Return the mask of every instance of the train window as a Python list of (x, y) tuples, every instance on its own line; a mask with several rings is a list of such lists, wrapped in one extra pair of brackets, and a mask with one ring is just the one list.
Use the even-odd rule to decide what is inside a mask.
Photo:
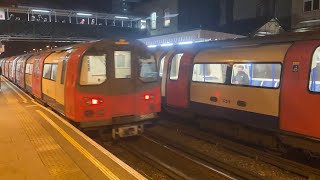
[(158, 77), (158, 73), (157, 70), (156, 61), (153, 55), (148, 58), (141, 58), (139, 59), (140, 67), (140, 79), (145, 82), (152, 82), (157, 81)]
[(51, 77), (51, 64), (45, 64), (43, 70), (43, 78), (48, 79), (52, 78)]
[(30, 64), (29, 68), (30, 70), (30, 74), (33, 74), (33, 64)]
[(50, 79), (56, 81), (57, 70), (58, 68), (58, 64), (52, 64), (51, 77)]
[(64, 84), (65, 80), (67, 64), (67, 62), (71, 54), (71, 53), (75, 50), (71, 49), (67, 51), (67, 53), (64, 58), (62, 64), (62, 70), (61, 75), (60, 84)]
[(107, 78), (106, 73), (106, 54), (102, 54), (104, 55), (86, 55), (83, 57), (81, 71), (80, 81), (80, 85), (96, 85), (101, 84), (106, 81)]
[(164, 61), (166, 57), (165, 55), (160, 61), (159, 68), (159, 76), (162, 77), (163, 73)]
[(180, 61), (183, 55), (184, 54), (176, 54), (173, 58), (171, 63), (170, 72), (170, 80), (176, 80), (178, 79), (179, 71)]
[(234, 64), (233, 66), (231, 83), (235, 85), (244, 85), (258, 87), (278, 88), (280, 84), (281, 68), (281, 64), (279, 63), (249, 63), (245, 64)]
[(116, 51), (114, 52), (115, 70), (115, 78), (131, 78), (131, 52), (129, 51)]
[(313, 55), (311, 67), (310, 77), (309, 84), (309, 90), (313, 92), (320, 92), (320, 47), (318, 47)]
[(26, 64), (26, 68), (25, 73), (28, 74), (32, 74), (32, 70), (33, 64)]
[(193, 73), (192, 80), (196, 82), (200, 82), (219, 83), (225, 83), (226, 78), (227, 64), (195, 64), (193, 69)]

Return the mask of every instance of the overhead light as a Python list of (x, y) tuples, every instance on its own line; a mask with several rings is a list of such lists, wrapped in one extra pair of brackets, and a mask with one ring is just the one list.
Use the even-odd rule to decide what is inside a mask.
[(48, 45), (45, 47), (50, 48), (50, 46)]
[(174, 44), (172, 43), (168, 43), (164, 44), (161, 44), (162, 47), (172, 46)]
[(128, 17), (120, 16), (115, 16), (115, 18), (120, 19), (130, 19)]
[(36, 49), (33, 49), (33, 51), (36, 51)]
[(49, 13), (51, 11), (45, 10), (34, 9), (31, 11), (36, 12)]
[(141, 23), (146, 23), (146, 20), (141, 20)]
[(158, 46), (156, 45), (150, 45), (147, 47), (152, 48), (154, 48)]
[(75, 13), (79, 16), (92, 16), (92, 14), (88, 13)]
[(180, 45), (184, 45), (193, 44), (193, 41), (185, 41), (187, 42), (183, 42), (177, 43)]
[(42, 49), (40, 49), (38, 50), (42, 51)]
[(316, 19), (312, 20), (308, 20), (300, 22), (301, 23), (312, 23), (319, 22), (320, 20), (320, 19)]

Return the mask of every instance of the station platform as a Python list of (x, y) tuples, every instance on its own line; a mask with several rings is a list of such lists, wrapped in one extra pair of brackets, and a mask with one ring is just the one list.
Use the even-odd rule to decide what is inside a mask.
[(4, 78), (2, 77), (0, 96), (0, 179), (61, 179), (74, 179), (78, 180), (85, 179), (147, 179), (120, 160), (80, 131), (71, 125), (65, 120), (50, 110), (39, 104), (21, 90)]

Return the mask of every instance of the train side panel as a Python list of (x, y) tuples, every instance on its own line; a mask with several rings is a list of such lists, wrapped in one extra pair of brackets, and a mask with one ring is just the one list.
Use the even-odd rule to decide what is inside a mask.
[[(195, 57), (194, 64), (206, 64), (224, 67), (227, 75), (228, 73), (231, 79), (215, 74), (214, 78), (222, 80), (219, 82), (204, 82), (198, 81), (193, 78), (190, 89), (191, 107), (194, 111), (207, 116), (216, 116), (263, 128), (270, 128), (275, 129), (279, 128), (279, 105), (280, 91), (279, 84), (268, 87), (262, 85), (241, 85), (233, 84), (232, 79), (235, 66), (230, 66), (229, 64), (238, 63), (242, 63), (243, 66), (247, 65), (252, 68), (252, 63), (281, 64), (284, 60), (287, 51), (291, 44), (280, 44), (278, 45), (270, 45), (259, 47), (259, 46), (247, 48), (226, 49), (218, 50), (206, 50), (200, 53)], [(248, 76), (252, 84), (252, 77)], [(213, 77), (209, 73), (209, 78)], [(205, 81), (203, 77), (201, 81)]]
[(39, 99), (42, 99), (42, 78), (43, 74), (42, 74), (44, 66), (44, 60), (51, 54), (49, 53), (43, 53), (34, 57), (33, 67), (32, 82), (32, 89), (33, 95)]
[[(289, 50), (285, 62), (283, 81), (281, 96), (281, 110), (280, 117), (281, 121), (280, 126), (282, 130), (296, 133), (312, 137), (320, 138), (320, 130), (319, 132), (320, 123), (318, 115), (320, 98), (320, 81), (318, 75), (313, 81), (312, 72), (318, 68), (316, 73), (320, 74), (319, 67), (319, 61), (320, 49), (317, 48), (320, 46), (320, 41), (310, 41), (306, 42), (296, 42)], [(311, 66), (311, 62), (315, 63)]]

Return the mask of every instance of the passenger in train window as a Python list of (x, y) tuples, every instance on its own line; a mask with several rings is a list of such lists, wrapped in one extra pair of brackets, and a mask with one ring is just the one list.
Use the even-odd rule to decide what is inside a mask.
[(233, 77), (232, 82), (233, 84), (244, 85), (249, 85), (249, 77), (244, 71), (244, 66), (242, 65), (238, 65), (237, 68), (237, 72), (236, 76)]
[(320, 81), (320, 61), (317, 61), (316, 65), (312, 70), (312, 76), (311, 76), (313, 81)]

